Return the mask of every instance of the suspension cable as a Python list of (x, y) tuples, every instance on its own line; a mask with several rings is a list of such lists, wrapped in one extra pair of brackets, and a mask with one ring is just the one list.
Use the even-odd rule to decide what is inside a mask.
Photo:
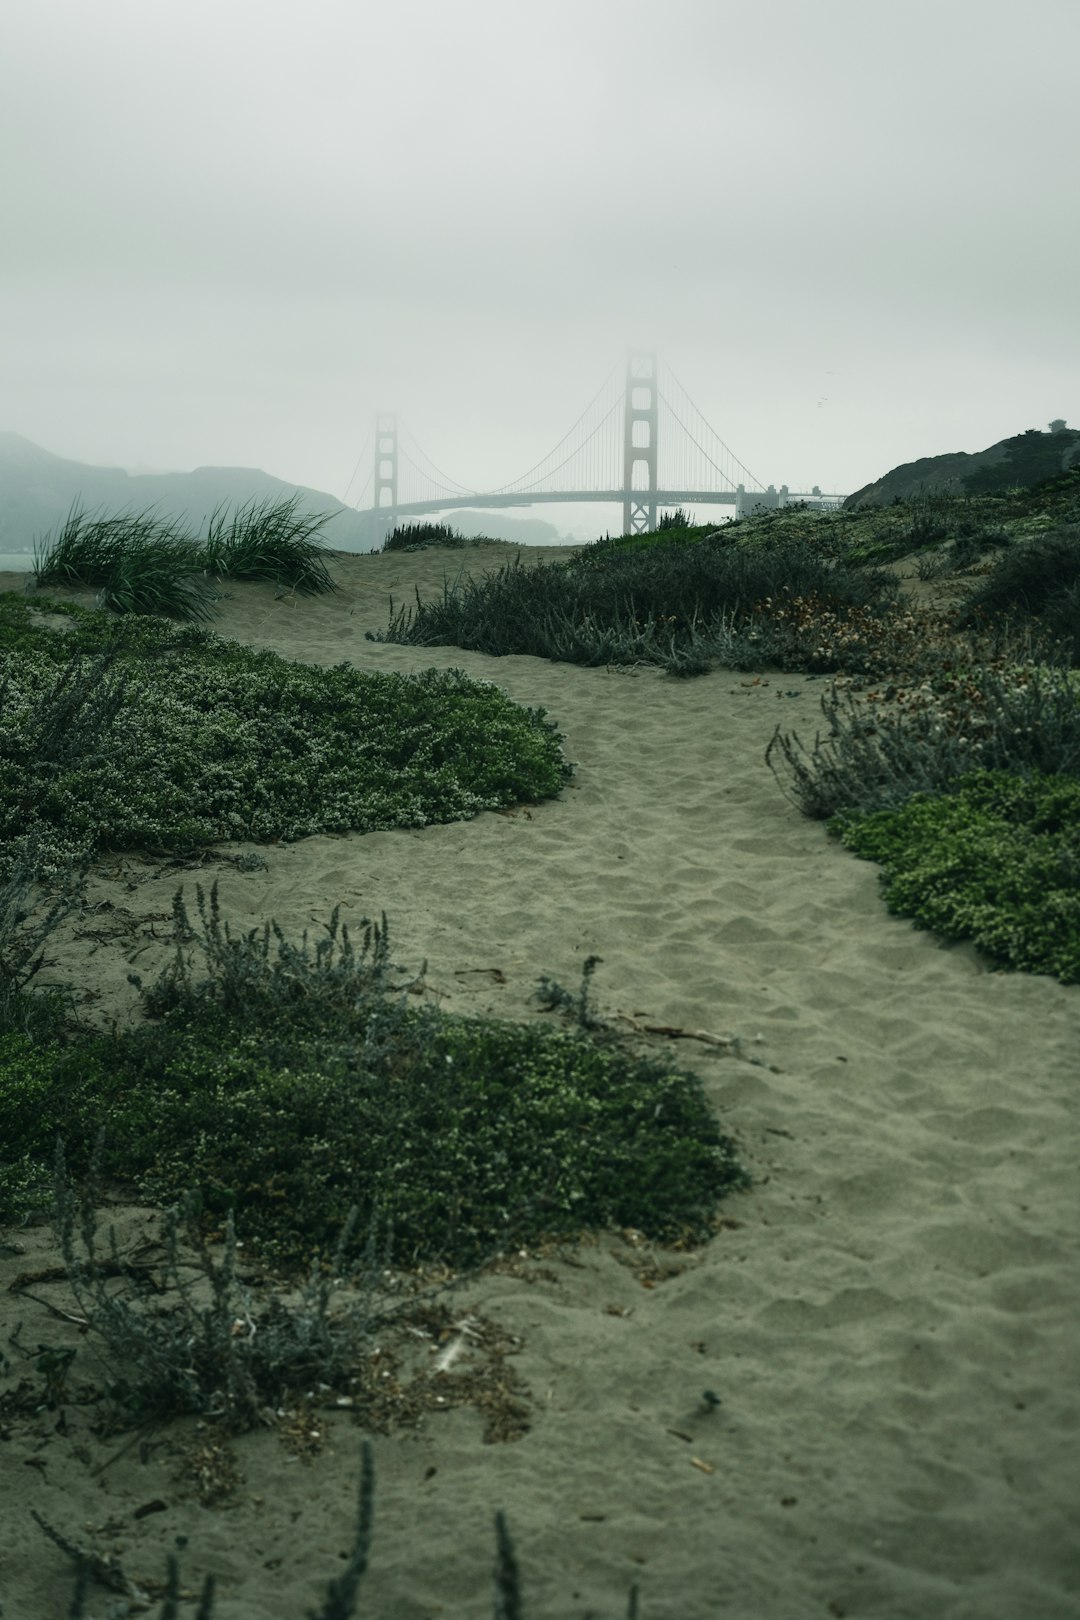
[[(659, 398), (669, 411), (676, 423), (691, 442), (726, 482), (730, 483), (730, 472), (719, 465), (683, 422), (671, 404), (663, 394), (659, 394)], [(752, 483), (757, 484), (759, 489), (765, 488), (760, 482), (743, 464), (715, 433), (714, 436), (734, 462)], [(708, 427), (706, 419), (702, 417)]]
[[(475, 495), (477, 491), (466, 489), (450, 481), (445, 485), (440, 486), (432, 480), (428, 471), (417, 464), (409, 454), (407, 450), (402, 447), (399, 440), (398, 453), (400, 459), (407, 463), (427, 485), (434, 488), (436, 493), (451, 494)], [(441, 473), (439, 477), (446, 477)], [(432, 462), (430, 467), (435, 468)]]
[(567, 455), (562, 462), (548, 468), (533, 484), (521, 489), (517, 488), (528, 474), (524, 474), (514, 485), (503, 486), (499, 489), (488, 493), (492, 494), (515, 493), (526, 493), (573, 461), (578, 454), (595, 440), (610, 419), (619, 408), (622, 402), (620, 398), (615, 400), (603, 418), (599, 421), (586, 440)]
[[(617, 364), (612, 369), (593, 398), (572, 426), (546, 455), (516, 479), (485, 493), (495, 494), (512, 492), (514, 486), (521, 483), (542, 467), (552, 458), (573, 435), (608, 387), (619, 369)], [(610, 409), (585, 442), (589, 442), (611, 414)], [(564, 460), (559, 466), (567, 465)]]
[(406, 437), (431, 471), (435, 473), (448, 489), (464, 495), (474, 495), (480, 492), (472, 488), (462, 485), (445, 473), (434, 463), (411, 433), (406, 428), (398, 428), (399, 454), (405, 455), (414, 469), (422, 476), (431, 476), (401, 450), (400, 443), (402, 436)]
[[(759, 489), (764, 489), (764, 484), (741, 461), (716, 432), (676, 375), (665, 365), (664, 370), (697, 415), (734, 463), (743, 471), (751, 482), (758, 485)], [(684, 426), (669, 401), (661, 395), (666, 405), (679, 424), (710, 462), (718, 471), (722, 471), (703, 448)]]
[[(360, 467), (366, 455), (371, 442), (374, 431), (373, 423), (369, 428), (368, 433), (342, 497), (342, 504), (347, 506), (349, 492), (355, 480)], [(373, 465), (357, 500), (357, 508), (373, 477), (374, 471)]]

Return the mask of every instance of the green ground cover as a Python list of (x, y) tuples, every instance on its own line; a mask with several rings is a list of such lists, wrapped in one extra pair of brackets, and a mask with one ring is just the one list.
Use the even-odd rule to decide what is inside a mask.
[(853, 852), (881, 864), (885, 899), (889, 909), (951, 939), (968, 939), (1006, 967), (1053, 975), (1066, 983), (1080, 983), (1080, 776), (975, 772), (959, 777), (946, 794), (915, 794), (897, 808), (834, 818), (829, 827)]
[[(558, 794), (571, 772), (545, 713), (513, 704), (495, 686), (452, 671), (406, 676), (304, 666), (224, 642), (201, 627), (136, 614), (117, 618), (36, 598), (4, 597), (0, 604), (0, 1025), (0, 1211), (11, 1220), (47, 1201), (53, 1139), (64, 1136), (72, 1169), (82, 1175), (100, 1130), (104, 1173), (142, 1196), (168, 1201), (195, 1184), (209, 1221), (233, 1211), (246, 1236), (285, 1263), (329, 1251), (351, 1208), (392, 1228), (397, 1258), (469, 1263), (504, 1244), (601, 1225), (632, 1224), (660, 1236), (705, 1236), (714, 1203), (742, 1174), (693, 1080), (636, 1059), (598, 1033), (446, 1017), (406, 1007), (387, 978), (385, 933), (371, 929), (358, 949), (331, 924), (319, 946), (291, 945), (276, 930), (232, 939), (211, 902), (195, 929), (177, 901), (175, 970), (143, 996), (147, 1020), (130, 1031), (84, 1028), (59, 996), (35, 996), (29, 987), (45, 941), (79, 891), (74, 868), (110, 849), (187, 853), (226, 839), (266, 842), (320, 832), (415, 826)], [(28, 925), (44, 877), (59, 895), (36, 930)], [(207, 976), (196, 984), (182, 963), (201, 940)]]
[(228, 643), (199, 628), (143, 615), (118, 619), (70, 607), (63, 610), (72, 627), (66, 634), (43, 627), (37, 614), (59, 609), (58, 603), (7, 596), (0, 603), (0, 869), (32, 837), (45, 870), (53, 873), (101, 851), (136, 848), (185, 853), (223, 839), (292, 840), (316, 832), (362, 831), (449, 821), (558, 793), (569, 775), (556, 732), (541, 710), (528, 710), (508, 700), (496, 687), (452, 671), (405, 676), (304, 665)]
[(709, 1235), (718, 1200), (746, 1179), (696, 1079), (633, 1054), (602, 1032), (447, 1015), (406, 1005), (391, 969), (384, 925), (367, 925), (358, 946), (333, 916), (318, 944), (290, 943), (274, 928), (234, 936), (201, 890), (195, 926), (179, 893), (174, 905), (175, 964), (143, 997), (146, 1021), (128, 1030), (93, 1031), (59, 1023), (50, 1031), (19, 1029), (11, 1007), (0, 1045), (0, 1119), (5, 1147), (0, 1166), (0, 1220), (25, 1216), (48, 1203), (54, 1142), (63, 1137), (72, 1173), (85, 1176), (100, 1132), (100, 1170), (147, 1200), (169, 1203), (194, 1187), (206, 1217), (219, 1225), (230, 1212), (246, 1239), (283, 1266), (302, 1267), (332, 1251), (351, 1210), (359, 1211), (360, 1231), (390, 1231), (396, 1264), (438, 1260), (458, 1267), (552, 1235), (573, 1236), (588, 1228), (632, 1225), (659, 1239), (698, 1241)]

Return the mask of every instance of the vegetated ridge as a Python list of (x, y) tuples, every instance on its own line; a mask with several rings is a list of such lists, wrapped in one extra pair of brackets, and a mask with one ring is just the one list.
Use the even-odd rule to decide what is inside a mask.
[(1015, 488), (1030, 488), (1080, 465), (1080, 430), (1067, 428), (1063, 422), (1054, 422), (1047, 433), (1032, 429), (1003, 440), (980, 452), (951, 452), (902, 464), (848, 496), (843, 505), (848, 510), (936, 493), (979, 494)]

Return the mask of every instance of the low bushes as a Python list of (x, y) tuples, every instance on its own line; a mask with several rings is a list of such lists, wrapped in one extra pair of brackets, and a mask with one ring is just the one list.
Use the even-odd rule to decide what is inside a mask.
[(1026, 669), (976, 670), (875, 705), (832, 690), (821, 702), (828, 730), (807, 749), (794, 734), (775, 733), (765, 757), (802, 812), (829, 820), (830, 830), (859, 855), (880, 861), (889, 908), (953, 938), (970, 939), (1005, 966), (1052, 974), (1070, 983), (1080, 975), (1080, 679), (1069, 671), (1033, 666)]
[[(18, 651), (0, 651), (0, 796), (0, 856), (30, 830), (37, 831), (44, 870), (56, 872), (94, 852), (140, 846), (160, 851), (190, 851), (221, 839), (288, 840), (316, 832), (426, 825), (557, 794), (570, 774), (555, 731), (542, 712), (518, 707), (493, 686), (452, 671), (405, 676), (294, 664), (268, 652), (255, 653), (193, 628), (142, 617), (104, 628), (97, 614), (67, 635), (16, 627)], [(82, 636), (101, 653), (72, 652)]]
[(848, 567), (805, 545), (787, 539), (745, 548), (724, 535), (688, 538), (676, 530), (654, 543), (629, 549), (616, 542), (600, 542), (567, 563), (529, 568), (518, 561), (478, 581), (465, 576), (445, 586), (442, 600), (399, 609), (379, 639), (423, 645), (456, 645), (495, 655), (521, 653), (585, 664), (650, 662), (683, 674), (703, 672), (730, 641), (730, 630), (751, 620), (758, 605), (786, 590), (796, 597), (813, 595), (836, 611), (882, 609), (897, 596), (897, 582), (881, 572)]
[(1058, 639), (1072, 666), (1080, 666), (1080, 524), (1062, 526), (1031, 539), (1002, 556), (982, 585), (969, 594), (960, 621), (972, 626), (988, 619), (1021, 618), (1035, 619), (1050, 637)]
[(765, 757), (786, 792), (806, 815), (824, 819), (842, 813), (894, 808), (916, 794), (948, 791), (961, 777), (980, 769), (1025, 775), (1035, 772), (1080, 776), (1080, 679), (1069, 672), (1040, 666), (959, 672), (936, 685), (885, 691), (878, 702), (859, 701), (852, 693), (831, 688), (820, 701), (827, 729), (807, 748), (796, 734), (776, 729)]
[[(275, 928), (234, 937), (200, 890), (198, 927), (178, 896), (173, 912), (177, 961), (145, 998), (151, 1021), (132, 1030), (73, 1034), (48, 1046), (17, 1036), (0, 1043), (0, 1132), (8, 1162), (8, 1197), (32, 1203), (34, 1165), (42, 1188), (57, 1132), (65, 1138), (73, 1171), (85, 1174), (93, 1141), (103, 1133), (101, 1171), (157, 1203), (196, 1187), (207, 1215), (220, 1224), (231, 1212), (244, 1237), (285, 1266), (330, 1253), (352, 1209), (364, 1233), (376, 1223), (391, 1234), (395, 1263), (437, 1260), (459, 1267), (548, 1235), (571, 1236), (586, 1228), (631, 1225), (658, 1239), (704, 1239), (720, 1197), (746, 1180), (695, 1079), (633, 1055), (613, 1039), (536, 1024), (453, 1017), (408, 1006), (394, 994), (383, 926), (368, 926), (358, 947), (333, 919), (319, 945), (290, 945)], [(205, 972), (197, 977), (188, 960), (197, 951)]]
[(914, 795), (896, 809), (836, 817), (829, 827), (853, 852), (882, 864), (885, 899), (890, 909), (950, 938), (969, 940), (1008, 967), (1053, 975), (1066, 983), (1080, 982), (1080, 779), (1035, 775), (1020, 777), (1002, 772), (976, 772), (958, 779), (943, 796)]

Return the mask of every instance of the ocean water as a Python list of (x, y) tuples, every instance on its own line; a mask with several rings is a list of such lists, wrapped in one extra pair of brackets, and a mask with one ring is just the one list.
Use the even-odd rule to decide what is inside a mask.
[(12, 553), (0, 552), (0, 571), (5, 572), (9, 571), (30, 572), (33, 566), (34, 556), (33, 552), (18, 552)]

